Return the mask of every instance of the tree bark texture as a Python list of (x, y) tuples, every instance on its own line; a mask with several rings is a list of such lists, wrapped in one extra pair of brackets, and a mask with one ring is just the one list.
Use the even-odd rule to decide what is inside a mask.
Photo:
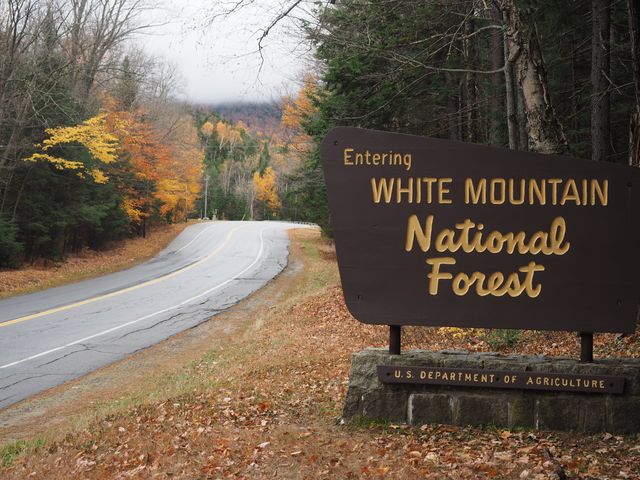
[(497, 0), (497, 4), (502, 12), (505, 29), (506, 43), (508, 50), (508, 60), (514, 62), (516, 79), (522, 90), (526, 113), (529, 148), (535, 152), (551, 154), (562, 154), (567, 152), (567, 142), (563, 127), (558, 119), (552, 104), (548, 88), (547, 76), (535, 26), (523, 15), (515, 4), (515, 0)]
[(605, 161), (609, 158), (610, 144), (610, 98), (608, 78), (610, 74), (610, 0), (592, 0), (592, 31), (591, 72), (591, 123), (592, 161)]
[[(504, 118), (501, 114), (505, 108), (505, 94), (504, 92), (506, 75), (506, 68), (504, 73), (496, 73), (491, 75), (491, 96), (489, 112), (490, 116), (489, 129), (488, 136), (490, 144), (497, 146), (502, 146), (505, 140), (504, 135), (505, 129)], [(502, 32), (498, 31), (492, 35), (490, 40), (491, 58), (491, 65), (492, 69), (497, 70), (504, 65), (504, 44)], [(492, 18), (498, 22), (501, 20), (500, 14), (496, 9), (492, 9), (491, 14)]]
[(629, 165), (640, 166), (640, 0), (628, 0), (629, 24), (631, 47), (633, 72), (635, 96), (635, 110), (632, 114), (630, 124), (629, 149)]

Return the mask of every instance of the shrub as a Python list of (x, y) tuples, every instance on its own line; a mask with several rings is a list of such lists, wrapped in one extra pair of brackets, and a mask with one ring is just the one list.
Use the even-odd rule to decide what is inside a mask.
[(522, 331), (511, 329), (496, 329), (491, 331), (485, 336), (485, 341), (489, 344), (492, 349), (496, 351), (512, 347), (517, 344), (521, 336)]
[(1, 217), (0, 218), (0, 267), (18, 267), (21, 262), (21, 255), (23, 248), (22, 244), (16, 240), (17, 230), (14, 224)]

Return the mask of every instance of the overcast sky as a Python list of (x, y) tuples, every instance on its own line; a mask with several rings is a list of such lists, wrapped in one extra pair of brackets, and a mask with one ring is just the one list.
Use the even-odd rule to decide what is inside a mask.
[(260, 73), (260, 57), (256, 52), (260, 29), (266, 26), (280, 4), (280, 0), (259, 0), (258, 4), (234, 14), (231, 18), (214, 20), (210, 25), (206, 25), (206, 19), (210, 17), (210, 5), (225, 2), (206, 0), (175, 1), (164, 0), (162, 6), (145, 15), (144, 20), (156, 23), (167, 23), (149, 30), (135, 38), (135, 43), (151, 54), (175, 63), (183, 79), (183, 90), (186, 97), (195, 102), (218, 103), (230, 101), (273, 100), (288, 92), (295, 91), (303, 73), (310, 66), (303, 58), (310, 58), (305, 46), (300, 46), (300, 41), (287, 32), (291, 25), (283, 24), (270, 34), (264, 50), (265, 62)]

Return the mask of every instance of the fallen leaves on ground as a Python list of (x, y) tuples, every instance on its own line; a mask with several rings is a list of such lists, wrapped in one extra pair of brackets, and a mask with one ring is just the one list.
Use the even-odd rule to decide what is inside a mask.
[[(184, 478), (245, 478), (348, 479), (352, 478), (445, 479), (609, 479), (640, 478), (640, 444), (637, 437), (606, 434), (588, 436), (566, 433), (517, 431), (436, 425), (415, 426), (369, 424), (340, 426), (339, 418), (348, 383), (351, 354), (366, 347), (386, 345), (386, 328), (362, 325), (349, 317), (339, 287), (332, 286), (300, 302), (269, 307), (261, 318), (252, 319), (251, 327), (223, 348), (188, 366), (182, 374), (209, 386), (178, 398), (139, 406), (96, 422), (90, 429), (70, 435), (63, 440), (17, 460), (0, 475), (4, 478)], [(455, 348), (488, 349), (481, 339), (457, 338), (436, 329), (408, 330), (406, 340), (413, 346), (430, 349)], [(520, 352), (538, 353), (544, 344), (555, 354), (575, 355), (578, 339), (572, 334), (531, 332), (522, 337), (515, 349)], [(611, 352), (622, 355), (637, 353), (637, 336), (612, 341)], [(309, 281), (309, 269), (334, 259), (321, 253), (311, 264), (301, 282)], [(596, 349), (614, 337), (596, 336)], [(294, 248), (294, 256), (310, 249)]]

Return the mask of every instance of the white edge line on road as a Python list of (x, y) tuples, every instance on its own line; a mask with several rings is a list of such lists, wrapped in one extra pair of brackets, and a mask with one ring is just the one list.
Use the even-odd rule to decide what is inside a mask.
[(197, 295), (183, 301), (175, 305), (144, 316), (137, 319), (103, 331), (46, 351), (0, 366), (0, 369), (4, 369), (65, 349), (113, 332), (140, 322), (150, 318), (183, 306), (220, 288), (226, 285), (242, 275), (249, 270), (259, 261), (262, 256), (264, 248), (263, 232), (267, 229), (263, 228), (260, 232), (260, 247), (257, 255), (251, 264), (240, 272), (223, 282)]
[(170, 254), (176, 254), (178, 253), (190, 245), (196, 240), (203, 234), (214, 227), (215, 226), (209, 226), (196, 235), (193, 239), (186, 244), (180, 248), (174, 251), (168, 252)]

